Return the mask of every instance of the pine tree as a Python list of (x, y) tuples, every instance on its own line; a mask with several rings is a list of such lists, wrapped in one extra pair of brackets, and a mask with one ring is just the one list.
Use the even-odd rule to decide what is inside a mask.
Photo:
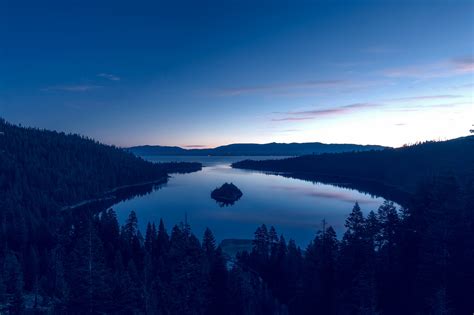
[(304, 310), (304, 314), (311, 314), (316, 309), (320, 310), (322, 314), (333, 314), (335, 311), (336, 286), (335, 273), (335, 266), (339, 246), (334, 229), (331, 227), (326, 228), (324, 220), (323, 223), (323, 230), (318, 232), (314, 240), (307, 248), (305, 258), (305, 284), (304, 299), (305, 303)]
[(374, 211), (370, 211), (368, 215), (367, 215), (365, 227), (365, 234), (371, 248), (375, 249), (379, 249), (380, 245), (377, 240), (378, 240), (378, 236), (380, 231), (380, 224), (378, 220), (377, 216)]
[(152, 252), (153, 244), (156, 238), (155, 232), (153, 230), (152, 226), (150, 222), (148, 222), (145, 237), (145, 249), (147, 253), (151, 254)]
[(356, 202), (354, 206), (352, 211), (348, 217), (345, 222), (346, 231), (343, 238), (347, 241), (360, 240), (364, 237), (365, 220), (363, 216), (362, 212), (358, 203)]
[(403, 283), (401, 282), (402, 276), (400, 266), (399, 244), (400, 242), (400, 219), (397, 210), (392, 202), (385, 201), (378, 209), (378, 220), (381, 228), (378, 236), (378, 240), (380, 248), (378, 252), (378, 264), (377, 287), (379, 291), (379, 302), (382, 310), (397, 310), (400, 305), (400, 300), (403, 299)]
[(269, 236), (267, 228), (265, 224), (262, 224), (262, 226), (257, 228), (257, 229), (254, 235), (253, 246), (253, 252), (258, 256), (260, 260), (264, 261), (268, 260), (269, 250)]
[(134, 239), (137, 235), (138, 231), (138, 220), (135, 212), (131, 211), (125, 225), (124, 226), (122, 230), (122, 236), (130, 245), (132, 244)]
[(228, 297), (227, 269), (225, 260), (220, 247), (218, 247), (215, 251), (211, 264), (209, 272), (209, 293), (206, 298), (208, 306), (207, 307), (206, 314), (222, 314), (226, 313), (227, 309)]
[(212, 258), (214, 256), (216, 248), (216, 242), (213, 234), (209, 228), (206, 228), (203, 238), (202, 245), (204, 252), (208, 258)]
[(66, 276), (69, 288), (68, 305), (69, 311), (74, 312), (97, 312), (105, 310), (110, 298), (107, 294), (110, 291), (105, 282), (106, 273), (102, 243), (97, 234), (95, 223), (92, 218), (86, 218), (77, 225), (73, 235), (74, 241), (70, 252), (67, 257)]
[(279, 239), (276, 231), (274, 227), (272, 226), (271, 225), (268, 235), (268, 240), (270, 248), (270, 254), (274, 256), (275, 256), (277, 252)]
[(157, 249), (156, 251), (158, 256), (164, 256), (164, 254), (168, 252), (169, 246), (169, 241), (170, 243), (169, 237), (162, 219), (160, 219), (160, 220), (157, 237), (156, 245)]

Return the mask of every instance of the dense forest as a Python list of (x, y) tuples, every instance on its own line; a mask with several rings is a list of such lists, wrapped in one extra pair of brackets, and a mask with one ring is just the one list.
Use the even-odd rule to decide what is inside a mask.
[[(473, 185), (461, 188), (453, 178), (442, 177), (420, 187), (409, 209), (396, 209), (393, 203), (386, 202), (365, 217), (356, 203), (346, 220), (346, 233), (339, 239), (329, 223), (323, 222), (313, 241), (302, 249), (292, 240), (287, 241), (272, 227), (261, 226), (256, 229), (252, 252), (241, 252), (234, 258), (224, 256), (210, 229), (206, 230), (201, 241), (193, 234), (187, 222), (175, 225), (168, 234), (163, 222), (148, 223), (144, 237), (138, 229), (138, 218), (133, 211), (120, 229), (114, 210), (110, 209), (100, 213), (81, 211), (64, 213), (57, 234), (58, 243), (45, 256), (44, 249), (29, 247), (19, 254), (4, 246), (0, 247), (3, 270), (0, 280), (0, 305), (13, 314), (21, 313), (25, 308), (39, 312), (102, 314), (106, 313), (135, 314), (469, 314), (474, 307), (471, 289), (474, 285), (474, 192)], [(1, 235), (7, 233), (2, 225)]]
[(23, 267), (32, 252), (38, 255), (41, 266), (45, 266), (57, 243), (57, 229), (61, 222), (60, 210), (65, 207), (102, 196), (116, 189), (138, 184), (154, 182), (166, 182), (169, 173), (193, 171), (201, 168), (200, 163), (172, 163), (156, 164), (145, 161), (122, 149), (101, 144), (93, 140), (81, 136), (18, 126), (0, 119), (0, 245), (2, 249), (0, 256), (0, 262), (5, 262), (5, 252), (13, 253)]
[[(378, 210), (365, 216), (357, 204), (348, 213), (345, 235), (337, 236), (329, 222), (323, 222), (311, 243), (301, 249), (292, 239), (288, 241), (273, 228), (262, 225), (256, 229), (252, 250), (230, 257), (222, 252), (210, 230), (206, 230), (201, 240), (193, 234), (187, 221), (176, 225), (168, 232), (163, 222), (150, 222), (143, 235), (138, 229), (138, 218), (132, 211), (124, 225), (120, 227), (113, 209), (99, 209), (93, 204), (61, 212), (64, 207), (101, 196), (115, 188), (166, 179), (170, 172), (199, 170), (200, 164), (151, 164), (119, 148), (107, 146), (80, 136), (21, 127), (0, 121), (0, 313), (140, 314), (471, 314), (474, 308), (471, 290), (474, 286), (474, 181), (472, 174), (472, 146), (472, 137), (441, 143), (432, 143), (396, 150), (302, 157), (301, 165), (314, 165), (314, 159), (347, 161), (341, 157), (354, 157), (355, 169), (371, 162), (377, 177), (383, 165), (389, 170), (379, 179), (404, 186), (408, 182), (412, 197), (406, 208), (398, 209), (390, 202), (383, 203)], [(335, 173), (357, 176), (359, 171), (343, 166)], [(421, 184), (410, 187), (422, 177)]]
[[(31, 224), (37, 227), (54, 216), (56, 211), (62, 207), (100, 196), (106, 192), (119, 187), (147, 182), (165, 180), (170, 172), (192, 171), (200, 169), (201, 165), (197, 163), (176, 163), (156, 164), (148, 162), (116, 147), (104, 145), (90, 139), (81, 136), (31, 128), (24, 128), (9, 123), (0, 118), (0, 207), (2, 211), (2, 218), (10, 228), (17, 228), (17, 224)], [(26, 226), (28, 231), (33, 226)]]
[(454, 176), (461, 182), (465, 183), (474, 176), (474, 135), (447, 141), (437, 142), (428, 142), (399, 148), (374, 151), (354, 152), (314, 155), (307, 155), (299, 157), (276, 160), (267, 160), (259, 161), (247, 160), (235, 163), (231, 166), (238, 168), (275, 172), (285, 172), (294, 177), (311, 178), (317, 179), (328, 176), (348, 179), (365, 180), (396, 187), (401, 190), (412, 193), (416, 190), (418, 184), (422, 181), (435, 175)]

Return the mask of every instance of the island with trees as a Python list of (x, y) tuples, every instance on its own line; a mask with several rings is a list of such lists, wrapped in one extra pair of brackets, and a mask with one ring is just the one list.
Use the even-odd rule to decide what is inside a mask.
[[(0, 128), (0, 313), (21, 314), (236, 314), (470, 314), (474, 308), (471, 289), (474, 284), (474, 189), (472, 137), (393, 150), (302, 157), (275, 162), (242, 162), (242, 166), (269, 169), (278, 166), (280, 171), (320, 170), (350, 177), (362, 174), (397, 185), (410, 192), (411, 199), (401, 209), (386, 201), (375, 211), (364, 213), (358, 204), (354, 205), (345, 222), (346, 231), (340, 236), (327, 222), (308, 222), (320, 227), (309, 244), (296, 244), (289, 235), (282, 235), (264, 224), (256, 227), (253, 241), (240, 243), (236, 255), (223, 252), (210, 229), (206, 229), (201, 239), (193, 233), (188, 222), (174, 224), (169, 231), (163, 222), (149, 222), (143, 234), (138, 228), (138, 217), (133, 211), (121, 227), (114, 209), (89, 206), (60, 211), (63, 207), (100, 196), (115, 188), (163, 179), (169, 174), (168, 166), (149, 163), (119, 148), (104, 145), (80, 136), (16, 126), (1, 120)], [(181, 165), (189, 170), (200, 165)], [(338, 169), (332, 161), (342, 163)]]
[(211, 197), (219, 203), (219, 204), (224, 205), (231, 205), (241, 198), (243, 194), (241, 190), (236, 186), (232, 183), (224, 183), (221, 187), (214, 189), (211, 193)]

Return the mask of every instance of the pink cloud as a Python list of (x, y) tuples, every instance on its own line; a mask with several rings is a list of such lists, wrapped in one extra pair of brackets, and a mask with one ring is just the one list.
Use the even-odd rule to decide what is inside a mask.
[(452, 62), (457, 70), (458, 71), (462, 73), (469, 73), (474, 72), (474, 56), (470, 55), (472, 56), (466, 56), (452, 59)]
[[(274, 118), (271, 120), (276, 122), (280, 121), (300, 121), (316, 119), (316, 118), (337, 115), (343, 115), (355, 112), (360, 110), (376, 108), (382, 106), (381, 104), (369, 103), (355, 103), (351, 104), (332, 108), (319, 109), (300, 111), (292, 111), (284, 113), (287, 116), (279, 118)], [(280, 112), (276, 114), (281, 114)]]
[(473, 56), (464, 56), (466, 57), (453, 58), (449, 60), (445, 60), (434, 63), (394, 68), (384, 70), (382, 74), (387, 77), (396, 78), (408, 77), (420, 79), (428, 79), (454, 76), (466, 74), (474, 72), (474, 60)]
[(328, 87), (343, 86), (348, 84), (349, 82), (345, 80), (317, 80), (315, 81), (308, 81), (292, 83), (278, 84), (269, 85), (251, 86), (246, 87), (234, 88), (225, 89), (221, 90), (221, 95), (227, 95), (234, 96), (232, 95), (251, 94), (263, 92), (279, 92), (288, 90), (299, 89), (304, 89), (324, 87)]
[(182, 147), (187, 148), (209, 148), (209, 146), (205, 145), (185, 145)]
[(311, 120), (314, 118), (312, 117), (285, 117), (281, 118), (275, 118), (271, 120), (277, 122), (280, 121), (298, 121)]
[(461, 98), (464, 96), (460, 95), (424, 95), (422, 96), (413, 96), (409, 97), (395, 98), (387, 100), (389, 102), (409, 101), (424, 100), (431, 100), (448, 99)]

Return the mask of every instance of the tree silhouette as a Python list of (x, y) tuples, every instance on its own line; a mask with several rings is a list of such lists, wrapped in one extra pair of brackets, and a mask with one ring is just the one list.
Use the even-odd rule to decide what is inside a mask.
[[(303, 252), (293, 240), (288, 241), (272, 226), (261, 225), (255, 231), (252, 252), (239, 252), (235, 258), (223, 252), (210, 229), (206, 229), (201, 243), (187, 223), (174, 226), (169, 237), (163, 222), (146, 224), (145, 239), (141, 234), (136, 213), (132, 212), (121, 228), (114, 210), (93, 206), (67, 211), (58, 211), (65, 205), (96, 196), (107, 189), (151, 179), (166, 172), (162, 166), (152, 165), (116, 148), (104, 146), (82, 137), (13, 126), (0, 119), (2, 133), (0, 157), (0, 313), (52, 313), (169, 314), (368, 314), (434, 314), (438, 313), (469, 314), (474, 308), (471, 290), (474, 286), (474, 153), (471, 139), (462, 138), (440, 143), (427, 143), (407, 148), (375, 152), (303, 157), (267, 163), (273, 167), (283, 166), (289, 170), (334, 171), (336, 175), (359, 176), (388, 181), (396, 185), (409, 188), (411, 198), (403, 212), (392, 202), (384, 202), (377, 211), (364, 212), (356, 203), (345, 221), (345, 232), (339, 240), (334, 230), (325, 224)], [(38, 297), (33, 304), (31, 297)]]

